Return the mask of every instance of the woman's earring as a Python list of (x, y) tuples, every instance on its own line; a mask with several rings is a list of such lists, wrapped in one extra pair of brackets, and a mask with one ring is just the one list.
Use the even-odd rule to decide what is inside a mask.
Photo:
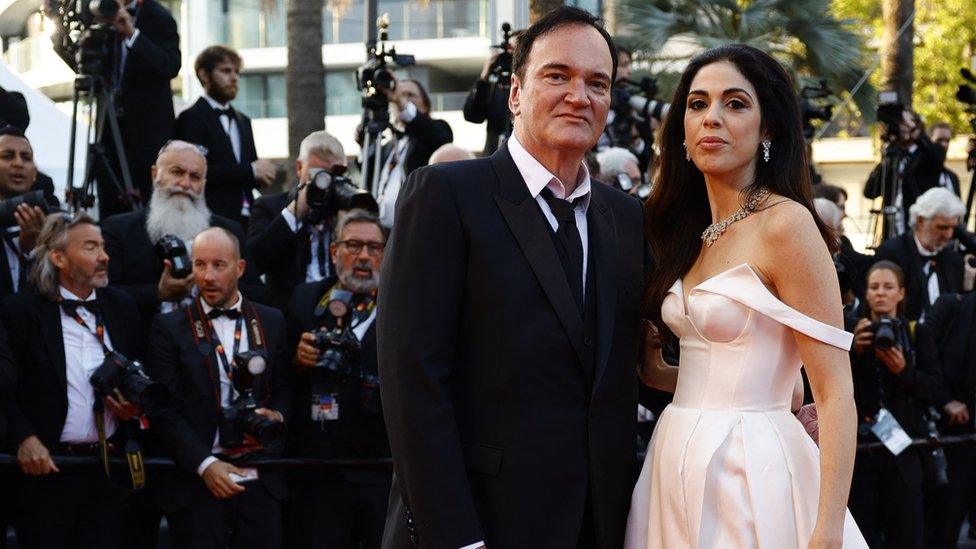
[(763, 157), (764, 161), (768, 163), (770, 159), (770, 154), (771, 142), (769, 139), (765, 139), (761, 142), (763, 149)]
[(683, 141), (683, 146), (685, 150), (685, 157), (687, 161), (690, 161), (690, 155), (687, 149), (686, 142), (687, 141)]

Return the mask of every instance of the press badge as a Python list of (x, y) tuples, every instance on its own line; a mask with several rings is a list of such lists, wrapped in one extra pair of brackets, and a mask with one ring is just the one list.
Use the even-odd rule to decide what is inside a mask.
[(331, 394), (312, 395), (311, 416), (313, 421), (331, 421), (339, 419), (339, 406), (337, 393), (329, 393)]
[(903, 429), (891, 413), (886, 408), (881, 408), (875, 417), (875, 423), (870, 429), (876, 436), (894, 455), (898, 455), (911, 444), (912, 440)]

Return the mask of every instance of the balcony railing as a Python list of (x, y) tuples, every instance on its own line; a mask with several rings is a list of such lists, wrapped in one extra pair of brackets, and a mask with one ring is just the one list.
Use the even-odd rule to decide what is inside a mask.
[[(283, 96), (267, 99), (251, 99), (235, 101), (235, 108), (254, 118), (271, 118), (287, 116), (286, 100)], [(358, 114), (362, 112), (360, 96), (326, 97), (326, 109), (327, 115), (345, 115)], [(433, 112), (458, 111), (462, 109), (468, 92), (443, 92), (430, 94)]]

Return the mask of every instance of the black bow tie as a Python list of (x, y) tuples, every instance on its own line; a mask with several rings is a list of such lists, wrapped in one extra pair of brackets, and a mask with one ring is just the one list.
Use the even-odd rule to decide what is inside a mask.
[(229, 119), (235, 119), (233, 108), (229, 107), (225, 109), (219, 108), (213, 108), (218, 117), (227, 115)]
[(97, 300), (82, 301), (70, 299), (63, 299), (60, 303), (61, 306), (69, 316), (77, 316), (78, 307), (86, 309), (90, 313), (97, 316), (101, 313), (101, 307)]
[(236, 309), (230, 309), (214, 308), (207, 314), (207, 318), (212, 320), (220, 317), (225, 316), (230, 319), (235, 320), (241, 316), (242, 312)]

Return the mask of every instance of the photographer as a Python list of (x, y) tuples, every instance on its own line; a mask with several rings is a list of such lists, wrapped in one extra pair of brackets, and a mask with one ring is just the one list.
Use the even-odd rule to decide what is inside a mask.
[(921, 454), (917, 449), (905, 446), (911, 437), (927, 436), (923, 407), (935, 400), (939, 387), (937, 373), (929, 369), (931, 365), (916, 361), (911, 324), (901, 313), (905, 298), (902, 270), (890, 261), (879, 261), (869, 269), (866, 299), (868, 316), (857, 321), (852, 358), (852, 371), (858, 418), (858, 442), (883, 442), (885, 446), (857, 453), (851, 488), (850, 510), (871, 547), (923, 547), (923, 479), (925, 475)]
[(964, 212), (964, 208), (958, 197), (945, 188), (937, 187), (925, 192), (912, 207), (909, 212), (911, 230), (884, 242), (876, 251), (875, 258), (889, 260), (899, 265), (905, 273), (908, 293), (905, 314), (911, 320), (920, 319), (941, 294), (972, 291), (972, 276), (966, 276), (968, 268), (962, 255), (949, 245), (954, 236), (954, 232)]
[(882, 197), (884, 206), (895, 207), (895, 234), (901, 235), (910, 229), (910, 220), (907, 214), (920, 195), (939, 184), (946, 156), (946, 149), (932, 142), (925, 133), (920, 119), (915, 112), (904, 110), (896, 128), (889, 128), (887, 136), (888, 142), (885, 155), (894, 158), (895, 173), (889, 173), (887, 178), (883, 177), (886, 170), (884, 160), (873, 169), (866, 182), (863, 193), (864, 197), (871, 199)]
[(147, 365), (151, 376), (166, 385), (173, 395), (170, 405), (150, 414), (156, 434), (180, 467), (159, 473), (158, 500), (168, 519), (173, 547), (190, 548), (262, 547), (272, 549), (280, 547), (282, 534), (280, 504), (287, 490), (281, 471), (247, 467), (249, 458), (278, 454), (283, 446), (285, 418), (289, 407), (290, 391), (284, 317), (278, 310), (250, 302), (237, 289), (245, 266), (236, 237), (224, 228), (209, 228), (200, 233), (193, 241), (193, 275), (201, 293), (190, 305), (155, 318), (150, 334), (151, 355)]
[(506, 22), (503, 26), (503, 42), (491, 48), (496, 50), (487, 58), (478, 79), (466, 98), (463, 108), (463, 114), (466, 121), (479, 124), (487, 120), (486, 139), (483, 155), (488, 157), (495, 152), (502, 141), (510, 136), (512, 131), (511, 116), (508, 106), (508, 99), (511, 81), (512, 54), (521, 31), (510, 32), (510, 28)]
[(1, 208), (5, 211), (0, 217), (0, 225), (4, 238), (3, 245), (4, 253), (0, 254), (0, 299), (16, 292), (26, 284), (32, 251), (45, 217), (45, 210), (57, 210), (61, 206), (53, 195), (41, 197), (31, 191), (38, 174), (31, 145), (22, 131), (14, 126), (0, 127), (0, 200), (3, 205), (24, 201), (12, 209), (8, 206)]
[(98, 227), (84, 213), (74, 217), (59, 213), (48, 216), (38, 237), (35, 262), (31, 273), (32, 287), (6, 298), (0, 308), (17, 371), (17, 387), (14, 397), (6, 402), (9, 441), (15, 449), (22, 474), (17, 477), (15, 522), (19, 541), (25, 547), (39, 548), (90, 547), (121, 547), (122, 512), (120, 495), (100, 463), (60, 469), (57, 456), (98, 456), (104, 443), (110, 453), (121, 446), (122, 422), (140, 415), (139, 408), (124, 398), (121, 392), (99, 384), (96, 392), (96, 374), (119, 370), (112, 357), (140, 358), (145, 347), (135, 302), (125, 293), (108, 287), (107, 264), (109, 259)]
[(206, 161), (211, 183), (206, 190), (206, 203), (213, 212), (247, 227), (251, 212), (254, 190), (266, 188), (273, 183), (276, 176), (276, 166), (268, 160), (258, 159), (250, 118), (230, 106), (238, 91), (238, 79), (243, 61), (237, 52), (224, 46), (209, 46), (197, 56), (194, 66), (195, 74), (206, 92), (192, 106), (181, 113), (176, 123), (176, 136), (181, 139), (207, 148)]
[[(380, 404), (376, 348), (376, 293), (386, 239), (376, 216), (363, 210), (353, 210), (339, 219), (331, 251), (336, 267), (336, 276), (319, 282), (304, 284), (296, 288), (288, 309), (289, 330), (292, 341), (298, 341), (293, 363), (296, 369), (295, 414), (289, 438), (290, 453), (295, 456), (340, 459), (387, 458), (391, 456)], [(380, 547), (391, 481), (389, 469), (341, 469), (297, 472), (292, 479), (288, 530), (291, 548), (367, 549)]]
[[(391, 104), (395, 105), (396, 116), (391, 137), (381, 147), (382, 162), (377, 187), (372, 189), (379, 203), (380, 219), (382, 225), (387, 228), (393, 227), (394, 208), (401, 184), (412, 171), (427, 164), (431, 154), (442, 145), (453, 141), (453, 133), (446, 121), (430, 118), (431, 105), (429, 95), (419, 81), (412, 79), (399, 80), (393, 77), (393, 86), (381, 89)], [(362, 169), (362, 181), (372, 181), (372, 166), (363, 164)], [(357, 128), (357, 143), (363, 144), (363, 124)], [(364, 151), (364, 158), (369, 158), (372, 151)], [(375, 143), (370, 143), (370, 149), (375, 148)]]
[[(103, 221), (107, 252), (114, 258), (109, 267), (109, 277), (113, 284), (131, 294), (136, 300), (146, 324), (157, 312), (167, 312), (178, 307), (195, 295), (194, 281), (189, 272), (188, 259), (189, 244), (200, 232), (209, 227), (222, 227), (242, 239), (243, 233), (239, 223), (212, 213), (205, 204), (204, 195), (208, 175), (206, 161), (203, 154), (195, 144), (173, 140), (161, 149), (152, 170), (154, 183), (153, 192), (148, 208), (111, 217)], [(264, 293), (256, 274), (247, 273), (245, 291), (254, 299), (264, 299)], [(183, 252), (180, 257), (162, 257), (160, 244), (168, 236), (176, 238), (167, 239)], [(174, 265), (174, 261), (183, 262), (182, 269)]]
[[(930, 138), (932, 142), (942, 148), (947, 152), (953, 137), (953, 131), (951, 125), (945, 122), (940, 121), (932, 124), (930, 131)], [(958, 196), (961, 196), (961, 190), (960, 181), (958, 175), (946, 167), (943, 159), (938, 185), (948, 189)]]
[(599, 166), (598, 179), (603, 182), (634, 196), (636, 196), (643, 185), (643, 178), (638, 165), (638, 159), (631, 151), (618, 147), (612, 147), (602, 151), (596, 155)]
[[(929, 361), (934, 369), (940, 372), (941, 380), (937, 402), (942, 415), (939, 428), (941, 434), (947, 436), (971, 435), (976, 434), (973, 421), (976, 404), (976, 348), (973, 344), (976, 339), (976, 292), (963, 295), (955, 294), (942, 295), (935, 303), (925, 321), (918, 327), (918, 347), (920, 359)], [(933, 517), (934, 539), (928, 545), (939, 548), (954, 548), (967, 513), (976, 497), (976, 470), (972, 466), (976, 459), (976, 446), (970, 444), (948, 445), (945, 452), (948, 463), (948, 484), (939, 498), (931, 500), (935, 508), (927, 516)]]

